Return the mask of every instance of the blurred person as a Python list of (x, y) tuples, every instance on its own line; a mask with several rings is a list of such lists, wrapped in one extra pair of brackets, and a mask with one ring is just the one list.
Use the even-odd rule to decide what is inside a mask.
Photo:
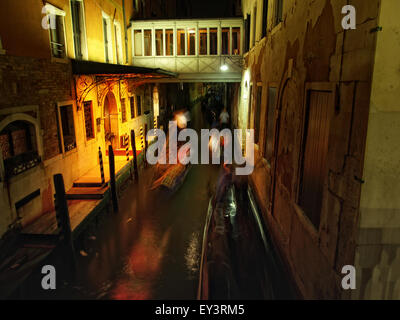
[(226, 107), (224, 107), (222, 112), (221, 113), (219, 117), (220, 121), (221, 127), (222, 130), (228, 128), (229, 128), (229, 121), (230, 117), (227, 111)]

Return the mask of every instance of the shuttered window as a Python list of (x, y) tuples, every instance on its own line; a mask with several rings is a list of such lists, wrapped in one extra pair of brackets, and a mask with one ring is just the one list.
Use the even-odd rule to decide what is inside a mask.
[(83, 59), (82, 46), (82, 6), (81, 1), (73, 0), (71, 0), (72, 21), (73, 23), (74, 44), (75, 52), (75, 58), (79, 60)]
[(94, 131), (93, 116), (92, 101), (86, 101), (88, 102), (84, 102), (84, 117), (85, 123), (86, 139), (89, 140), (94, 139)]
[(257, 86), (255, 113), (255, 121), (254, 125), (255, 135), (254, 140), (257, 145), (259, 143), (260, 131), (260, 122), (261, 110), (262, 90), (262, 86)]
[(303, 156), (299, 194), (299, 203), (306, 214), (317, 229), (319, 228), (325, 179), (327, 175), (327, 158), (329, 134), (331, 116), (333, 107), (331, 102), (332, 92), (328, 91), (318, 91), (310, 90), (308, 93), (308, 101), (306, 109), (304, 136)]
[(276, 102), (277, 92), (277, 88), (275, 87), (269, 87), (268, 90), (268, 98), (266, 126), (266, 130), (265, 131), (266, 133), (264, 153), (264, 157), (270, 162), (273, 155), (274, 135), (275, 114)]

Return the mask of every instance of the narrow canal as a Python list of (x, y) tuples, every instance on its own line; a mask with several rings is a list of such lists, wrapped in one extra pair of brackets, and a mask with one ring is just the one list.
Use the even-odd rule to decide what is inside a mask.
[[(57, 290), (46, 292), (40, 286), (42, 276), (39, 270), (29, 279), (22, 290), (24, 298), (41, 299), (131, 299), (139, 300), (146, 299), (197, 299), (203, 236), (209, 200), (215, 192), (217, 182), (222, 170), (219, 165), (193, 165), (190, 170), (181, 188), (173, 195), (167, 199), (149, 190), (154, 174), (154, 168), (150, 167), (141, 173), (139, 184), (130, 183), (125, 188), (120, 199), (120, 211), (116, 215), (112, 211), (104, 213), (97, 223), (84, 233), (75, 245), (77, 260), (77, 271), (73, 281), (57, 279)], [(255, 224), (239, 222), (247, 217), (243, 216), (238, 219), (242, 232), (233, 268), (243, 268), (238, 273), (238, 283), (249, 283), (248, 287), (243, 289), (243, 298), (261, 299), (273, 297), (263, 293), (270, 290), (268, 281), (277, 278), (276, 274), (265, 275), (268, 269), (265, 265), (265, 252), (257, 235)], [(199, 106), (192, 111), (194, 129), (204, 128), (203, 118)], [(64, 263), (56, 252), (46, 263), (62, 269)], [(248, 203), (242, 203), (242, 207), (248, 207)]]

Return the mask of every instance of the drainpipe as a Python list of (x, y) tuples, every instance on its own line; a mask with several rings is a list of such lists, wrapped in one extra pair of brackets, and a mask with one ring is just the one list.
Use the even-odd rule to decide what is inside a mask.
[(128, 38), (127, 33), (126, 18), (125, 1), (126, 0), (122, 0), (123, 11), (123, 15), (124, 23), (123, 22), (124, 27), (125, 43), (125, 63), (128, 64)]

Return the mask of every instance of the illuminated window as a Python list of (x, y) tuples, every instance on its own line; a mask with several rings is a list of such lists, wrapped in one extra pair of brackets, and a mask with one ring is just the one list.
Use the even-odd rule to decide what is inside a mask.
[(140, 30), (135, 30), (134, 33), (134, 47), (135, 56), (141, 56), (143, 55), (142, 44), (142, 31)]
[(229, 55), (230, 53), (230, 28), (223, 28), (222, 31), (222, 43), (221, 41), (222, 47), (221, 54), (225, 55)]
[(186, 55), (185, 42), (185, 30), (183, 29), (178, 29), (177, 32), (177, 49), (178, 55)]
[(123, 123), (127, 122), (126, 109), (126, 99), (124, 98), (122, 99), (121, 100), (121, 113), (122, 123)]
[(239, 55), (241, 54), (240, 50), (241, 44), (240, 37), (241, 33), (240, 32), (240, 28), (232, 28), (232, 55)]
[(84, 117), (85, 125), (86, 139), (89, 140), (93, 139), (95, 138), (94, 134), (94, 130), (93, 115), (92, 101), (86, 101), (88, 102), (84, 102)]
[(163, 34), (163, 30), (157, 30), (155, 31), (156, 39), (156, 55), (159, 56), (163, 56), (164, 54), (164, 47)]
[(218, 53), (218, 29), (216, 28), (210, 28), (210, 55), (217, 55)]
[(152, 56), (152, 31), (150, 30), (144, 30), (144, 55), (147, 56)]
[(207, 37), (208, 39), (207, 33), (207, 29), (199, 29), (199, 54), (202, 55), (207, 55)]
[(168, 29), (166, 30), (165, 31), (166, 51), (166, 55), (169, 56), (173, 56), (174, 54), (174, 42), (173, 29)]
[(188, 50), (188, 55), (195, 55), (196, 53), (196, 30), (194, 29), (189, 29), (188, 32), (188, 42), (187, 46)]

